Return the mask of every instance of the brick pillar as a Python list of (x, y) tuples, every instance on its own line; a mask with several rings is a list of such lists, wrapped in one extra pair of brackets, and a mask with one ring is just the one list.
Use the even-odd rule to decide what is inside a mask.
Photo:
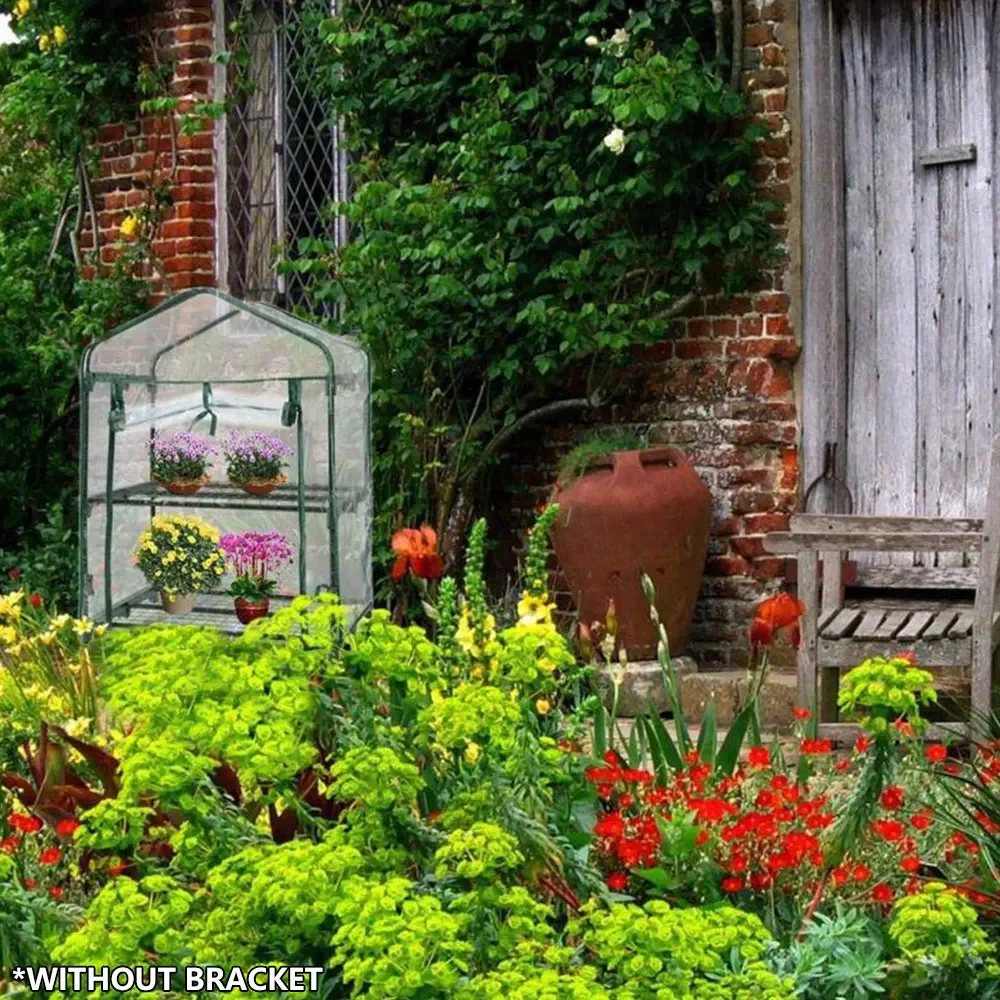
[[(169, 69), (169, 93), (181, 102), (173, 116), (147, 114), (103, 127), (98, 134), (99, 176), (93, 182), (103, 268), (117, 258), (121, 223), (131, 212), (146, 206), (151, 184), (167, 186), (172, 199), (152, 245), (162, 271), (147, 266), (144, 273), (150, 280), (152, 304), (160, 300), (169, 292), (216, 284), (216, 202), (213, 121), (203, 121), (194, 135), (180, 135), (180, 118), (200, 102), (213, 98), (215, 67), (211, 60), (214, 49), (214, 24), (212, 0), (161, 0), (157, 12), (136, 30), (142, 44), (155, 46), (155, 62)], [(89, 221), (81, 238), (81, 248), (88, 253), (95, 248)], [(93, 276), (97, 269), (90, 267), (86, 276)]]

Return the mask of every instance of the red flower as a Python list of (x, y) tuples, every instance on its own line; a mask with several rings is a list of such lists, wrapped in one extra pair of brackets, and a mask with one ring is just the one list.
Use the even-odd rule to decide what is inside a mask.
[(885, 809), (890, 811), (902, 808), (904, 801), (904, 791), (899, 785), (889, 785), (883, 792), (880, 798), (881, 804)]
[(49, 896), (55, 900), (58, 900), (62, 898), (64, 894), (64, 890), (60, 887), (55, 887), (49, 888)]
[(727, 877), (722, 880), (721, 887), (724, 892), (731, 893), (741, 892), (745, 887), (745, 883), (743, 879), (738, 877)]
[(28, 890), (34, 890), (37, 886), (37, 881), (33, 879), (28, 878), (23, 880), (23, 887)]
[(904, 719), (898, 719), (894, 721), (893, 726), (900, 735), (909, 738), (913, 738), (915, 735), (915, 731), (913, 725), (908, 721)]
[(739, 811), (735, 806), (719, 798), (710, 798), (712, 799), (693, 800), (688, 804), (696, 812), (696, 821), (700, 824), (716, 823)]
[(56, 826), (56, 831), (57, 835), (64, 837), (72, 836), (81, 825), (78, 820), (71, 818), (59, 820)]
[(15, 567), (10, 569), (7, 574), (10, 580), (16, 581), (20, 579), (22, 575), (21, 569)]
[(392, 570), (392, 579), (397, 582), (403, 579), (409, 569), (418, 578), (433, 580), (439, 579), (443, 572), (443, 563), (437, 552), (438, 537), (433, 528), (425, 524), (419, 529), (405, 528), (395, 533), (392, 539), (392, 547), (397, 557)]
[(836, 771), (839, 773), (844, 773), (851, 767), (851, 761), (847, 759), (837, 760), (834, 766)]
[(914, 856), (909, 856), (902, 859), (900, 866), (903, 871), (913, 875), (918, 872), (921, 866), (920, 859)]
[(692, 765), (698, 764), (700, 760), (700, 756), (697, 750), (692, 750), (685, 754), (684, 760), (687, 764)]
[(793, 711), (793, 719), (800, 721), (806, 721), (811, 717), (811, 713), (809, 709), (800, 707), (796, 707)]
[(896, 842), (902, 840), (905, 835), (905, 828), (900, 822), (893, 820), (877, 820), (872, 823), (872, 829), (876, 836), (888, 842)]
[(855, 865), (851, 873), (852, 878), (856, 882), (864, 882), (871, 878), (872, 873), (870, 868), (866, 864), (860, 863)]
[(29, 602), (33, 608), (37, 609), (41, 607), (43, 603), (43, 599), (41, 595), (37, 593), (32, 593), (29, 598)]
[(943, 770), (948, 774), (955, 776), (960, 775), (962, 769), (960, 764), (956, 762), (950, 761), (942, 765)]
[(600, 837), (616, 839), (623, 836), (625, 832), (625, 824), (621, 816), (618, 812), (608, 812), (596, 822), (594, 829), (594, 834)]
[(58, 848), (53, 847), (40, 852), (39, 860), (42, 865), (53, 865), (58, 863), (62, 856), (62, 851)]
[(826, 755), (831, 753), (833, 748), (832, 741), (827, 739), (808, 739), (802, 741), (800, 745), (800, 752), (805, 755)]
[(117, 876), (123, 874), (127, 869), (127, 863), (119, 859), (118, 859), (116, 863), (108, 868), (108, 873), (113, 876)]
[(862, 754), (866, 752), (869, 749), (873, 742), (871, 738), (861, 734), (858, 738), (855, 744), (855, 749), (857, 753)]
[(11, 813), (8, 817), (8, 823), (14, 829), (26, 834), (32, 834), (41, 830), (43, 825), (42, 821), (36, 817), (15, 813)]
[(872, 897), (876, 902), (883, 903), (891, 903), (894, 898), (894, 892), (890, 885), (885, 883), (881, 883), (872, 889)]
[(751, 876), (750, 882), (752, 887), (755, 891), (765, 891), (773, 885), (773, 877), (768, 873), (756, 873)]
[(928, 829), (933, 824), (933, 816), (928, 814), (925, 810), (920, 810), (922, 811), (910, 817), (910, 823), (915, 829), (923, 831)]
[(614, 872), (607, 876), (606, 882), (610, 889), (617, 892), (622, 892), (628, 887), (628, 874), (624, 872)]
[(771, 645), (777, 633), (785, 629), (790, 630), (790, 637), (793, 645), (797, 647), (799, 634), (798, 624), (801, 616), (805, 611), (805, 605), (787, 593), (781, 593), (763, 601), (758, 608), (750, 629), (751, 646), (758, 647)]
[(932, 744), (925, 749), (925, 756), (928, 761), (932, 763), (939, 763), (943, 761), (947, 758), (948, 754), (947, 748), (940, 744)]
[(15, 853), (20, 845), (21, 841), (19, 837), (15, 836), (10, 836), (1, 840), (0, 841), (0, 851), (10, 854)]
[(845, 866), (840, 865), (832, 870), (831, 874), (834, 884), (838, 886), (842, 886), (848, 882), (849, 874)]
[(754, 746), (749, 749), (748, 760), (750, 767), (755, 768), (766, 768), (770, 766), (771, 762), (770, 752), (768, 748), (760, 746)]
[(897, 655), (893, 658), (907, 661), (910, 665), (914, 665), (916, 662), (916, 654), (914, 650), (910, 650), (895, 654)]

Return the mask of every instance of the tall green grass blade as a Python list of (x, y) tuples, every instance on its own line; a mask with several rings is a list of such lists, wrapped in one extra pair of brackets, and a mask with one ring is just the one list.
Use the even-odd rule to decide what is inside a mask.
[(602, 758), (607, 751), (608, 745), (607, 714), (603, 703), (599, 702), (594, 715), (593, 726), (594, 730), (593, 749), (595, 757)]
[(706, 706), (699, 735), (697, 749), (700, 760), (709, 763), (715, 763), (717, 744), (717, 709), (715, 700), (713, 695)]
[(650, 700), (647, 718), (650, 724), (650, 731), (654, 734), (659, 747), (669, 767), (676, 772), (684, 770), (685, 764), (682, 753), (666, 728), (655, 707)]
[(753, 706), (747, 705), (735, 718), (732, 725), (722, 743), (715, 760), (715, 771), (725, 776), (729, 776), (733, 774), (736, 768), (750, 722)]

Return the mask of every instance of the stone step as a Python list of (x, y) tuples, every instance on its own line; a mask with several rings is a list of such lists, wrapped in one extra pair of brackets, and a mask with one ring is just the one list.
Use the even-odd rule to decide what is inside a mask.
[[(635, 718), (648, 712), (651, 702), (658, 713), (670, 712), (671, 708), (663, 680), (662, 670), (658, 661), (640, 661), (628, 664), (619, 691), (617, 712), (618, 718)], [(602, 701), (610, 712), (612, 706), (614, 690), (614, 676), (621, 668), (616, 667), (601, 667), (596, 678)], [(697, 665), (693, 659), (684, 656), (674, 658), (675, 671), (682, 677), (697, 672)]]

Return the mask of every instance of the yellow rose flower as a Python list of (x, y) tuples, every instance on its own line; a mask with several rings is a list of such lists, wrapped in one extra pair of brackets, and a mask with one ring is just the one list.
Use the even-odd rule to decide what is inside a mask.
[(138, 234), (140, 227), (140, 219), (132, 213), (122, 221), (120, 228), (121, 235), (124, 239), (131, 240)]
[(48, 52), (51, 46), (51, 40), (49, 34), (44, 34), (40, 36), (38, 43), (39, 48), (43, 53)]
[(464, 754), (466, 761), (471, 764), (475, 764), (479, 758), (481, 753), (481, 747), (475, 741), (469, 743), (466, 747)]
[(552, 707), (550, 702), (548, 700), (539, 698), (535, 703), (535, 708), (539, 715), (545, 716), (550, 712)]
[(30, 0), (19, 0), (14, 9), (14, 14), (19, 18), (25, 17), (30, 11), (32, 6)]
[(53, 30), (53, 37), (56, 45), (61, 46), (65, 44), (68, 36), (64, 26), (60, 25), (56, 25)]

